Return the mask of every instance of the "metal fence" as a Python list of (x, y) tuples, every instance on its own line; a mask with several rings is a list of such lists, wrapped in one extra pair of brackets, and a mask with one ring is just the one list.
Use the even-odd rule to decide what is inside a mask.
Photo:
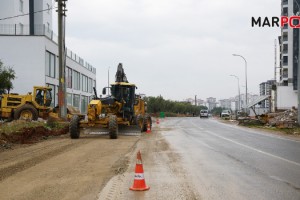
[(34, 29), (32, 34), (31, 34), (29, 25), (17, 24), (0, 24), (0, 35), (14, 35), (18, 36), (23, 35), (30, 35), (41, 36), (45, 36), (51, 40), (57, 43), (58, 41), (58, 36), (49, 28), (45, 26), (47, 25), (34, 25)]

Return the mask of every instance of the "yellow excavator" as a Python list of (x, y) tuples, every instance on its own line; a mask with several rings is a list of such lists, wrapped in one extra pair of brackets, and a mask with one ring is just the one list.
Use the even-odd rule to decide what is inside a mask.
[(93, 100), (89, 103), (87, 111), (87, 120), (82, 120), (74, 114), (70, 122), (70, 136), (72, 139), (76, 139), (80, 137), (80, 128), (104, 128), (108, 129), (110, 138), (113, 139), (117, 139), (118, 135), (119, 125), (128, 126), (133, 126), (137, 127), (142, 132), (147, 130), (147, 128), (151, 129), (152, 125), (152, 120), (149, 114), (146, 113), (147, 108), (146, 103), (141, 97), (142, 96), (136, 94), (135, 91), (137, 89), (136, 85), (128, 82), (126, 75), (123, 68), (122, 64), (120, 63), (117, 70), (115, 78), (116, 78), (115, 82), (108, 89), (107, 87), (103, 88), (102, 94), (106, 95), (106, 90), (110, 89), (111, 93), (112, 94), (104, 98), (97, 97), (97, 93), (94, 87), (95, 96)]

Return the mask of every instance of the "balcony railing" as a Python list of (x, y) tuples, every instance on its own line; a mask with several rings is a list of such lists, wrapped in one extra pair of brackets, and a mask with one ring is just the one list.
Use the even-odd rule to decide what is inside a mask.
[(51, 40), (57, 43), (58, 43), (58, 38), (56, 34), (54, 34), (52, 30), (48, 28), (44, 25), (34, 25), (34, 29), (32, 34), (31, 34), (29, 25), (15, 24), (0, 24), (0, 35), (14, 35), (18, 36), (23, 35), (45, 36)]

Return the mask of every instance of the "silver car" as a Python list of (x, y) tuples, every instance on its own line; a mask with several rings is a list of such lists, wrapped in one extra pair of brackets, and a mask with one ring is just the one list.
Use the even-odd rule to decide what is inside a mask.
[(208, 118), (209, 114), (208, 115), (208, 110), (201, 110), (200, 113), (200, 118), (204, 117), (207, 118)]

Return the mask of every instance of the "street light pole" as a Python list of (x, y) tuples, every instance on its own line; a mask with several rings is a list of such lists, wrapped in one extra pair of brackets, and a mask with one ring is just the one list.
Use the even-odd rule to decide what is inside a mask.
[[(236, 54), (232, 54), (233, 56), (237, 56), (242, 58), (244, 60), (245, 64), (245, 80), (246, 92), (245, 96), (246, 94), (246, 106), (247, 106), (248, 102), (248, 96), (247, 92), (248, 94), (247, 81), (247, 62), (245, 58), (241, 55)], [(245, 106), (245, 110), (248, 115), (248, 111), (247, 107), (246, 108)]]
[(108, 69), (108, 96), (109, 94), (109, 90), (110, 92), (109, 85), (109, 74), (110, 66)]
[(240, 104), (241, 106), (240, 101), (240, 90), (239, 77), (235, 75), (229, 75), (235, 77), (238, 81), (238, 110), (240, 110)]

